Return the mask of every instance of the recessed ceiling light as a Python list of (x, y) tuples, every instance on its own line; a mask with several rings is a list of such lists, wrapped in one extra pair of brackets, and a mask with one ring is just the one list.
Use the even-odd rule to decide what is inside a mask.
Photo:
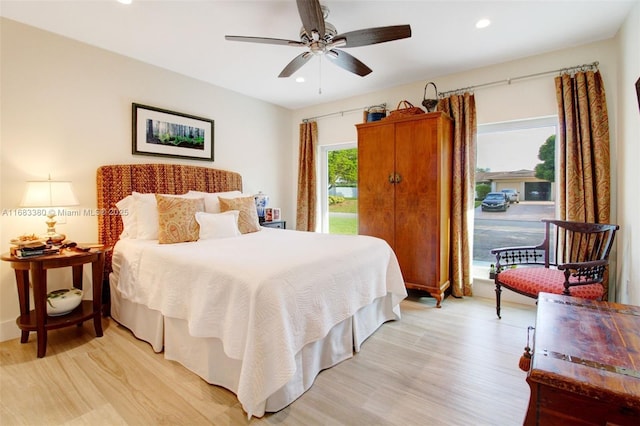
[(305, 82), (305, 78), (301, 76), (298, 77), (297, 76), (295, 81), (298, 83), (302, 83)]
[(116, 0), (120, 3), (128, 5), (132, 3), (132, 0)]
[(484, 18), (479, 20), (476, 22), (476, 28), (480, 29), (488, 27), (491, 23), (492, 22), (488, 19)]

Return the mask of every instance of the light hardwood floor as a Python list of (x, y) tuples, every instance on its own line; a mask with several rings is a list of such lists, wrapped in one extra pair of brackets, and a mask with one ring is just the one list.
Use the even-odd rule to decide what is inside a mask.
[(91, 323), (50, 332), (46, 358), (37, 359), (34, 333), (26, 345), (16, 340), (0, 343), (0, 425), (245, 425), (522, 425), (529, 397), (529, 389), (525, 381), (526, 374), (517, 367), (526, 342), (526, 327), (535, 323), (535, 307), (503, 303), (503, 320), (496, 319), (493, 299), (446, 297), (441, 309), (435, 309), (435, 299), (413, 296), (402, 302), (402, 320), (385, 324), (365, 342), (360, 353), (319, 375), (311, 389), (284, 410), (248, 421), (234, 394), (222, 388), (210, 385), (180, 365), (154, 353), (149, 345), (134, 338), (130, 332), (110, 319), (104, 319), (105, 332), (103, 338), (95, 338)]

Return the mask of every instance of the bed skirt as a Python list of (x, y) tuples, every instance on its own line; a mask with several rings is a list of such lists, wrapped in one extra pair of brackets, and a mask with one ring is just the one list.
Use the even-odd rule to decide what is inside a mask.
[(148, 342), (152, 347), (154, 351), (159, 353), (163, 350), (164, 340), (164, 323), (162, 314), (158, 311), (150, 309), (143, 305), (135, 303), (123, 297), (114, 282), (114, 274), (110, 273), (110, 284), (111, 304), (110, 315), (115, 321), (127, 328), (139, 339)]
[[(193, 337), (189, 335), (187, 321), (180, 319), (164, 317), (159, 312), (122, 298), (116, 287), (111, 283), (111, 315), (114, 320), (130, 330), (136, 337), (149, 343), (156, 352), (164, 351), (164, 358), (178, 362), (210, 384), (222, 386), (237, 394), (242, 361), (230, 358), (225, 354), (220, 339)], [(310, 388), (320, 372), (349, 358), (359, 351), (362, 343), (386, 321), (399, 319), (398, 308), (393, 306), (391, 294), (389, 294), (360, 309), (356, 314), (333, 327), (325, 338), (308, 344), (296, 355), (296, 374), (282, 387), (257, 406), (247, 407), (240, 400), (244, 410), (253, 416), (260, 417), (266, 412), (273, 412), (281, 410), (294, 401)]]

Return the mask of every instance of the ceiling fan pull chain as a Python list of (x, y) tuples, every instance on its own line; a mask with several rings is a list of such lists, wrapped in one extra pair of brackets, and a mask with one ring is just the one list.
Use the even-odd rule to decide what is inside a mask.
[(318, 94), (321, 95), (322, 93), (322, 56), (318, 56), (319, 62), (319, 87)]

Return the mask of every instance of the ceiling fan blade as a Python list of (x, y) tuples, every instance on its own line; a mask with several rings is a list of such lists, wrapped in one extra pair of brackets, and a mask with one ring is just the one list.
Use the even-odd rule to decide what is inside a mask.
[(412, 37), (411, 36), (411, 29), (410, 25), (398, 25), (396, 26), (391, 26), (371, 28), (353, 31), (339, 34), (334, 37), (334, 41), (342, 39), (346, 39), (346, 44), (342, 46), (343, 48), (364, 46)]
[(305, 46), (305, 44), (299, 41), (288, 40), (284, 39), (269, 38), (261, 37), (239, 36), (226, 35), (225, 39), (229, 41), (234, 41), (247, 42), (267, 44), (284, 45), (295, 46)]
[(281, 72), (278, 77), (280, 78), (289, 77), (304, 65), (314, 55), (310, 52), (304, 52), (293, 59)]
[(359, 60), (351, 55), (343, 51), (336, 49), (332, 49), (331, 51), (327, 52), (326, 56), (330, 59), (337, 65), (348, 71), (363, 77), (367, 75), (373, 71), (370, 68)]
[(325, 26), (324, 15), (320, 5), (319, 0), (297, 0), (297, 5), (299, 14), (304, 28), (307, 34), (311, 37), (313, 37), (312, 32), (317, 32), (319, 38), (323, 38), (325, 34)]

